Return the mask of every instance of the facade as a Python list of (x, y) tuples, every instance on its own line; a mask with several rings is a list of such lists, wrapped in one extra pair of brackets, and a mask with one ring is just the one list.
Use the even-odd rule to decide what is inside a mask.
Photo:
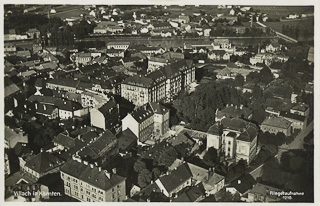
[(207, 149), (213, 147), (219, 151), (223, 151), (226, 157), (231, 159), (235, 158), (237, 162), (241, 159), (246, 160), (249, 165), (256, 155), (257, 149), (257, 142), (258, 128), (254, 124), (241, 119), (235, 118), (223, 118), (221, 122), (215, 124), (210, 127), (207, 133)]
[(91, 126), (97, 127), (103, 129), (103, 130), (110, 129), (116, 124), (118, 120), (119, 110), (119, 105), (115, 103), (115, 101), (114, 100), (110, 100), (109, 102), (105, 104), (100, 107), (96, 107), (91, 109), (90, 112), (90, 116)]
[(122, 121), (122, 131), (125, 131), (128, 127), (137, 137), (139, 142), (145, 142), (145, 141), (153, 138), (154, 126), (154, 114), (152, 110), (146, 105), (144, 105), (126, 116)]
[(282, 112), (281, 111), (280, 116), (289, 121), (293, 124), (291, 124), (293, 130), (295, 129), (302, 130), (306, 128), (307, 124), (307, 117), (296, 114)]
[(62, 179), (64, 183), (64, 190), (65, 194), (78, 200), (84, 202), (120, 202), (126, 199), (126, 189), (125, 178), (118, 175), (114, 173), (111, 173), (106, 170), (102, 170), (101, 168), (82, 160), (74, 157), (68, 160), (65, 165), (61, 169), (60, 174)]
[(267, 117), (262, 123), (260, 127), (263, 132), (267, 132), (275, 134), (281, 132), (287, 136), (290, 136), (291, 134), (292, 123), (284, 118), (282, 117)]
[(155, 137), (161, 136), (167, 132), (169, 131), (169, 117), (170, 117), (169, 113), (169, 109), (157, 103), (150, 103), (150, 105), (154, 115), (154, 130), (153, 132)]
[(230, 61), (230, 54), (226, 52), (223, 50), (211, 50), (213, 51), (209, 51), (208, 55), (208, 59), (210, 59), (216, 61)]
[(107, 49), (113, 49), (120, 50), (124, 50), (128, 49), (129, 45), (130, 47), (130, 42), (111, 42), (107, 43)]

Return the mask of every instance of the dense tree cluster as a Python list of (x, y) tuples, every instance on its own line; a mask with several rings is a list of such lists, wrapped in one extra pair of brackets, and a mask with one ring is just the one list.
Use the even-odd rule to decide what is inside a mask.
[(177, 117), (181, 120), (191, 124), (188, 125), (194, 129), (203, 131), (207, 131), (210, 126), (214, 123), (215, 116), (214, 115), (217, 108), (222, 109), (226, 104), (230, 104), (237, 105), (244, 104), (244, 100), (237, 90), (229, 85), (223, 83), (219, 83), (213, 82), (207, 84), (199, 85), (195, 91), (189, 95), (185, 93), (181, 94), (178, 99), (175, 100), (173, 104), (174, 107), (177, 111)]

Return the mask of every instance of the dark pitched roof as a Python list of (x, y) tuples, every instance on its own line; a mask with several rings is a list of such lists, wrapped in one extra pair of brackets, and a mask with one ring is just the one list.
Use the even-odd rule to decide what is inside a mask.
[(57, 107), (54, 105), (49, 105), (38, 103), (40, 104), (37, 104), (36, 110), (35, 108), (36, 113), (48, 115), (51, 115), (53, 112)]
[(75, 139), (68, 136), (62, 133), (58, 134), (55, 138), (54, 136), (53, 142), (68, 148), (71, 148), (75, 146)]
[(61, 171), (72, 176), (77, 178), (83, 181), (101, 189), (107, 191), (122, 182), (125, 181), (125, 178), (120, 176), (116, 174), (111, 174), (110, 179), (104, 174), (108, 171), (102, 170), (100, 171), (98, 167), (93, 166), (91, 169), (90, 165), (86, 165), (83, 163), (78, 162), (77, 160), (70, 159), (61, 167)]
[(199, 198), (204, 197), (205, 197), (205, 190), (203, 186), (203, 184), (199, 184), (195, 186), (190, 187), (192, 188), (186, 188), (188, 189), (177, 197), (179, 198), (174, 199), (173, 202), (194, 202), (198, 200)]
[(280, 116), (281, 116), (285, 118), (292, 119), (297, 121), (304, 122), (306, 118), (305, 116), (300, 116), (302, 115), (295, 114), (284, 112), (280, 112)]
[(79, 103), (67, 100), (63, 100), (59, 98), (49, 96), (45, 96), (33, 95), (28, 98), (29, 103), (30, 102), (37, 102), (48, 105), (51, 105), (59, 108), (59, 110), (74, 111), (78, 110), (83, 108), (81, 104)]
[(213, 125), (209, 128), (207, 132), (208, 134), (217, 135), (221, 135), (222, 133), (222, 131), (220, 129), (218, 124), (215, 124)]
[(162, 115), (166, 114), (169, 110), (169, 109), (159, 103), (151, 102), (149, 104), (152, 110), (155, 114), (162, 114)]
[(144, 76), (138, 75), (134, 75), (136, 76), (133, 76), (126, 78), (124, 82), (122, 83), (136, 86), (145, 87), (151, 87), (154, 83), (154, 81), (150, 78)]
[(60, 159), (56, 157), (49, 153), (45, 152), (41, 152), (28, 161), (26, 162), (25, 166), (41, 174), (42, 173), (49, 171), (63, 164), (65, 162)]
[(169, 175), (165, 175), (159, 178), (162, 184), (169, 193), (184, 183), (193, 176), (192, 175), (192, 174), (187, 164), (188, 163), (184, 163), (171, 172)]
[(111, 100), (109, 101), (98, 109), (103, 115), (104, 113), (104, 115), (109, 113), (109, 110), (115, 106), (116, 106), (116, 105), (115, 101)]
[(190, 135), (187, 135), (182, 132), (180, 132), (177, 136), (172, 138), (167, 141), (174, 146), (184, 143), (188, 144), (189, 145), (194, 145), (195, 143), (195, 141), (188, 136)]
[(143, 106), (135, 110), (131, 113), (132, 117), (138, 122), (141, 123), (152, 116), (153, 116), (153, 111), (147, 106)]
[(127, 151), (131, 149), (131, 147), (137, 143), (137, 139), (138, 139), (136, 135), (128, 128), (126, 130), (122, 131), (117, 135), (118, 139), (118, 145), (120, 150), (123, 151)]
[(79, 153), (80, 156), (85, 157), (90, 157), (93, 159), (97, 159), (103, 155), (107, 151), (105, 148), (109, 147), (110, 143), (117, 139), (116, 138), (114, 134), (113, 134), (108, 130), (107, 130), (94, 140), (86, 147), (81, 151)]
[(253, 186), (256, 182), (254, 178), (249, 174), (247, 174), (231, 182), (230, 186), (227, 187), (233, 187), (242, 194), (243, 194), (250, 189), (252, 189)]

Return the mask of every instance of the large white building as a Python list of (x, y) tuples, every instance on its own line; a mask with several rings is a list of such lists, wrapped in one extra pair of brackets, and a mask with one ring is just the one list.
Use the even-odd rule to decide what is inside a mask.
[(233, 159), (234, 157), (238, 161), (242, 159), (246, 160), (248, 164), (253, 160), (256, 155), (257, 147), (257, 142), (258, 128), (254, 124), (241, 119), (233, 118), (232, 119), (228, 118), (224, 118), (221, 122), (221, 125), (218, 123), (210, 127), (207, 133), (207, 149), (213, 147), (219, 151), (223, 151), (226, 157)]

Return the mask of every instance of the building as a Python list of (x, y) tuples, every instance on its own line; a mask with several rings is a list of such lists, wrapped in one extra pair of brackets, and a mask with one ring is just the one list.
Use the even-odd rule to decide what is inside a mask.
[(94, 34), (103, 34), (112, 33), (112, 34), (116, 33), (123, 32), (124, 28), (123, 27), (118, 25), (116, 22), (108, 21), (103, 21), (97, 25), (98, 26), (94, 28)]
[(49, 153), (45, 152), (41, 152), (38, 154), (33, 156), (26, 159), (19, 157), (19, 160), (20, 170), (26, 174), (37, 180), (45, 175), (59, 172), (60, 168), (64, 163), (64, 161), (53, 155)]
[(227, 49), (231, 49), (232, 48), (231, 41), (230, 43), (229, 39), (214, 39), (213, 46), (215, 50)]
[(227, 105), (226, 108), (222, 109), (221, 111), (219, 110), (216, 111), (215, 122), (220, 121), (224, 118), (240, 118), (246, 120), (251, 120), (252, 118), (252, 113), (250, 109), (246, 107), (243, 107), (243, 105), (237, 106), (237, 105), (235, 106), (231, 105)]
[(90, 112), (90, 118), (91, 126), (97, 127), (103, 129), (103, 130), (110, 129), (115, 126), (118, 121), (119, 111), (119, 105), (115, 103), (115, 101), (114, 100), (110, 100), (105, 104), (100, 107), (96, 107), (91, 109)]
[(260, 127), (263, 132), (267, 132), (275, 134), (281, 132), (287, 136), (289, 136), (291, 135), (292, 127), (292, 123), (284, 118), (285, 117), (267, 117), (262, 123)]
[(280, 51), (281, 47), (282, 46), (278, 43), (277, 42), (273, 43), (266, 45), (266, 52), (273, 53), (279, 51)]
[(73, 157), (67, 161), (60, 171), (61, 177), (64, 183), (64, 190), (65, 194), (78, 200), (84, 202), (120, 202), (126, 199), (126, 189), (125, 178), (120, 176), (115, 173), (111, 173), (106, 170), (102, 170), (101, 168), (82, 160), (78, 158)]
[(256, 155), (257, 149), (257, 144), (258, 128), (254, 124), (241, 119), (235, 118), (223, 118), (221, 122), (215, 124), (210, 127), (207, 133), (207, 149), (213, 147), (219, 151), (223, 151), (228, 158), (233, 159), (235, 158), (237, 162), (241, 159), (246, 160), (248, 164), (253, 160)]
[(107, 49), (112, 49), (121, 50), (125, 50), (129, 48), (130, 44), (130, 42), (108, 42), (106, 46), (107, 46)]
[(309, 105), (308, 105), (304, 103), (299, 103), (295, 105), (290, 109), (290, 113), (299, 115), (307, 117), (309, 116), (310, 108), (309, 110)]
[(273, 187), (265, 184), (259, 183), (257, 183), (248, 193), (248, 197), (246, 200), (246, 202), (279, 202), (283, 199), (282, 198), (274, 194), (271, 193), (274, 192), (281, 192), (282, 190), (278, 188)]
[(293, 130), (298, 129), (298, 130), (302, 130), (306, 128), (307, 124), (307, 117), (301, 115), (284, 112), (282, 112), (281, 111), (280, 116), (289, 121), (293, 124), (291, 124)]
[(101, 134), (97, 137), (90, 141), (87, 146), (81, 149), (78, 153), (78, 154), (81, 158), (82, 159), (94, 164), (101, 165), (108, 164), (113, 157), (118, 154), (119, 149), (118, 148), (118, 141), (115, 135), (113, 134), (108, 130), (106, 130)]
[(163, 58), (157, 57), (149, 57), (148, 63), (148, 67), (147, 72), (152, 72), (160, 68), (161, 67), (166, 66), (164, 65), (168, 64), (168, 60)]
[(215, 172), (208, 178), (208, 180), (203, 183), (207, 195), (213, 195), (220, 191), (225, 185), (225, 177)]
[(167, 197), (172, 197), (184, 188), (188, 186), (191, 186), (191, 181), (192, 175), (186, 163), (184, 163), (172, 171), (167, 174), (162, 176), (158, 179), (155, 182), (160, 189), (163, 194)]
[(231, 182), (231, 184), (226, 187), (226, 191), (229, 192), (234, 195), (234, 194), (239, 193), (241, 197), (247, 195), (250, 190), (251, 189), (252, 189), (256, 182), (254, 178), (249, 174), (247, 174)]
[(122, 119), (122, 131), (125, 131), (128, 127), (137, 137), (139, 142), (145, 142), (145, 141), (153, 138), (154, 126), (154, 114), (152, 110), (148, 105), (145, 105), (141, 107), (128, 114), (127, 115), (126, 117)]
[(210, 59), (214, 61), (230, 61), (230, 54), (226, 52), (223, 50), (211, 50), (213, 51), (209, 51), (208, 55), (208, 59)]
[(169, 115), (170, 110), (158, 103), (150, 103), (150, 105), (154, 115), (154, 136), (156, 137), (161, 136), (169, 131), (169, 123), (170, 113)]
[(92, 59), (91, 53), (78, 53), (69, 57), (72, 58), (77, 65), (82, 64), (82, 65), (86, 65), (90, 63), (93, 58)]
[(11, 149), (13, 148), (19, 143), (27, 144), (28, 142), (28, 136), (24, 135), (22, 130), (18, 130), (18, 131), (14, 129), (10, 129), (8, 126), (5, 126), (5, 134), (4, 138), (5, 142), (5, 148), (7, 149)]

